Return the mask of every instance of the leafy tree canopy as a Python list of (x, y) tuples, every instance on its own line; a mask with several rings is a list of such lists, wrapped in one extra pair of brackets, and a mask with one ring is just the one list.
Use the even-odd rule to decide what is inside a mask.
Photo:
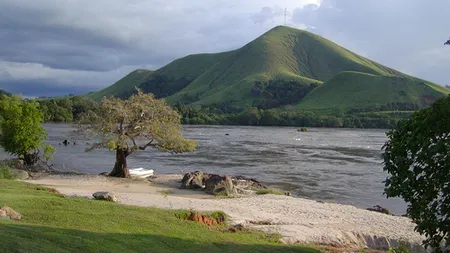
[(110, 176), (129, 177), (129, 174), (126, 162), (126, 157), (137, 150), (143, 150), (150, 146), (164, 151), (177, 152), (184, 152), (196, 150), (196, 142), (192, 140), (187, 140), (182, 137), (181, 116), (167, 104), (164, 100), (156, 99), (151, 93), (145, 94), (137, 88), (138, 92), (126, 100), (115, 98), (104, 98), (96, 112), (90, 112), (81, 123), (77, 130), (100, 138), (100, 141), (94, 144), (90, 149), (101, 148), (107, 148), (111, 150), (116, 150), (116, 164)]
[(388, 172), (389, 176), (386, 180), (385, 194), (389, 197), (402, 197), (408, 204), (407, 214), (417, 224), (416, 230), (428, 238), (423, 242), (426, 247), (431, 246), (437, 252), (441, 251), (440, 244), (449, 242), (450, 222), (450, 96), (435, 102), (431, 107), (414, 113), (410, 119), (399, 122), (397, 128), (388, 132), (388, 141), (385, 145), (383, 154), (384, 164), (384, 170)]
[[(41, 124), (43, 121), (43, 117), (38, 108), (39, 104), (33, 101), (28, 101), (24, 100), (18, 95), (12, 96), (3, 96), (0, 100), (0, 146), (4, 148), (6, 152), (23, 158), (26, 164), (29, 165), (36, 163), (38, 159), (39, 149), (44, 146), (44, 141), (47, 137), (47, 133)], [(50, 147), (45, 150), (51, 149)]]

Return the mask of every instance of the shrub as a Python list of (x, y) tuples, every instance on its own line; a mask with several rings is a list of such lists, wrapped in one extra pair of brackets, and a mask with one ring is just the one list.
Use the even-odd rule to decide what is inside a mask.
[(0, 164), (0, 179), (15, 179), (16, 177), (16, 176), (12, 171), (11, 173), (10, 167), (7, 166), (3, 164)]

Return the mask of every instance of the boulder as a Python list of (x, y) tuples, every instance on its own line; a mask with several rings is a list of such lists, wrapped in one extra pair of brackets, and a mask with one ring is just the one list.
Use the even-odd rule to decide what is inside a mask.
[(30, 177), (29, 173), (27, 171), (19, 169), (11, 169), (11, 171), (18, 179), (23, 180), (29, 179)]
[(99, 175), (104, 176), (109, 176), (109, 172), (101, 172), (103, 173), (99, 173)]
[[(233, 194), (237, 193), (242, 194), (250, 194), (254, 191), (262, 189), (268, 189), (265, 185), (258, 181), (252, 178), (248, 178), (243, 176), (229, 176), (214, 174), (207, 174), (200, 171), (196, 171), (194, 172), (190, 172), (185, 174), (181, 182), (180, 189), (204, 189), (208, 193), (218, 194), (221, 189), (227, 189), (225, 195)], [(223, 181), (224, 182), (218, 186), (218, 184)]]
[(109, 192), (95, 192), (93, 195), (94, 198), (98, 200), (105, 200), (115, 202), (117, 202), (117, 198), (116, 197), (113, 193)]
[(3, 206), (0, 210), (0, 219), (8, 219), (17, 220), (21, 220), (21, 215), (15, 211), (11, 208), (7, 206)]
[(11, 218), (7, 215), (6, 211), (4, 211), (4, 210), (0, 209), (0, 220), (9, 219)]
[(180, 189), (203, 189), (205, 186), (208, 175), (200, 171), (196, 171), (194, 172), (190, 172), (185, 174), (182, 180)]
[(208, 193), (216, 195), (223, 195), (228, 196), (232, 195), (237, 194), (237, 190), (233, 183), (232, 178), (229, 176), (217, 175), (213, 174), (208, 177), (205, 184), (205, 192)]
[(232, 177), (232, 181), (235, 187), (240, 189), (247, 190), (252, 190), (254, 191), (262, 189), (267, 189), (267, 187), (260, 182), (254, 179), (245, 177), (243, 176), (235, 176), (237, 177)]
[(381, 207), (382, 206), (376, 205), (375, 206), (371, 208), (367, 208), (367, 210), (372, 211), (378, 212), (390, 215), (392, 215), (391, 211), (389, 209)]

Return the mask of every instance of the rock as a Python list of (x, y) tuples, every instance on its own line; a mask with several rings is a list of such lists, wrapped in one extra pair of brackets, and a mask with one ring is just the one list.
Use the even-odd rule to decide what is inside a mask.
[(0, 210), (3, 211), (0, 213), (0, 217), (8, 217), (13, 220), (21, 220), (21, 215), (15, 211), (11, 208), (7, 206), (3, 206)]
[(29, 178), (30, 178), (30, 176), (28, 172), (24, 170), (18, 169), (11, 169), (11, 171), (17, 178), (21, 180), (25, 180)]
[(200, 171), (196, 171), (194, 172), (190, 172), (185, 174), (181, 182), (180, 189), (200, 189), (204, 188), (207, 193), (211, 193), (215, 192), (218, 193), (218, 190), (213, 190), (216, 189), (222, 188), (227, 184), (216, 187), (218, 183), (225, 180), (225, 177), (229, 178), (231, 182), (227, 181), (228, 185), (225, 189), (228, 189), (230, 194), (236, 194), (234, 193), (245, 194), (250, 194), (254, 191), (262, 189), (268, 189), (265, 185), (258, 181), (254, 179), (241, 176), (229, 176), (214, 174), (207, 174)]
[(113, 193), (109, 192), (95, 192), (93, 195), (94, 198), (98, 200), (105, 200), (115, 202), (117, 202), (117, 198), (116, 197)]
[(228, 230), (230, 230), (230, 232), (235, 233), (239, 230), (236, 229), (238, 228), (232, 227)]
[(291, 192), (287, 191), (286, 192), (285, 190), (284, 195), (288, 196), (292, 196)]
[(110, 175), (109, 174), (108, 172), (101, 172), (103, 173), (99, 173), (99, 175), (106, 176)]
[(282, 244), (287, 244), (287, 242), (282, 238), (281, 238), (277, 241)]
[(391, 211), (389, 209), (381, 207), (382, 206), (377, 205), (371, 208), (367, 208), (367, 210), (372, 211), (378, 212), (390, 215), (392, 215)]
[(237, 177), (232, 177), (232, 181), (235, 187), (240, 189), (249, 190), (254, 190), (267, 189), (267, 187), (260, 182), (254, 179), (245, 177), (243, 176), (235, 176)]
[(4, 210), (0, 209), (0, 220), (9, 219), (11, 218), (7, 215), (6, 211), (4, 211)]
[(216, 195), (221, 195), (228, 196), (232, 195), (237, 194), (237, 191), (232, 181), (232, 178), (228, 176), (218, 175), (213, 174), (208, 177), (206, 181), (205, 188), (205, 192), (208, 193)]
[(244, 229), (244, 225), (240, 224), (236, 224), (232, 227), (238, 231), (242, 231)]
[(185, 174), (182, 180), (180, 189), (202, 189), (204, 188), (206, 184), (206, 180), (208, 176), (208, 175), (200, 171), (196, 171), (194, 172), (190, 172)]

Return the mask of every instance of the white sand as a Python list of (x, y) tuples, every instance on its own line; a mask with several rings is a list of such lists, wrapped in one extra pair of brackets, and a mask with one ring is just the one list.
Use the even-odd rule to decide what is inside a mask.
[[(415, 252), (424, 251), (419, 245), (424, 238), (414, 231), (414, 225), (408, 218), (392, 216), (356, 208), (352, 206), (319, 202), (305, 199), (271, 195), (252, 195), (240, 198), (215, 198), (200, 191), (184, 190), (178, 189), (180, 177), (179, 175), (160, 175), (153, 182), (110, 178), (101, 176), (85, 175), (50, 175), (26, 181), (54, 188), (66, 195), (72, 195), (92, 197), (92, 193), (99, 191), (110, 191), (116, 194), (119, 203), (130, 205), (147, 206), (176, 209), (192, 209), (200, 211), (208, 211), (221, 210), (229, 215), (233, 224), (241, 223), (245, 226), (271, 232), (279, 232), (288, 243), (315, 243), (356, 248), (379, 248), (397, 247), (399, 242), (408, 241), (411, 245), (411, 250)], [(268, 221), (271, 225), (257, 225), (250, 223), (257, 221)], [(172, 191), (171, 194), (164, 194), (168, 190)]]

